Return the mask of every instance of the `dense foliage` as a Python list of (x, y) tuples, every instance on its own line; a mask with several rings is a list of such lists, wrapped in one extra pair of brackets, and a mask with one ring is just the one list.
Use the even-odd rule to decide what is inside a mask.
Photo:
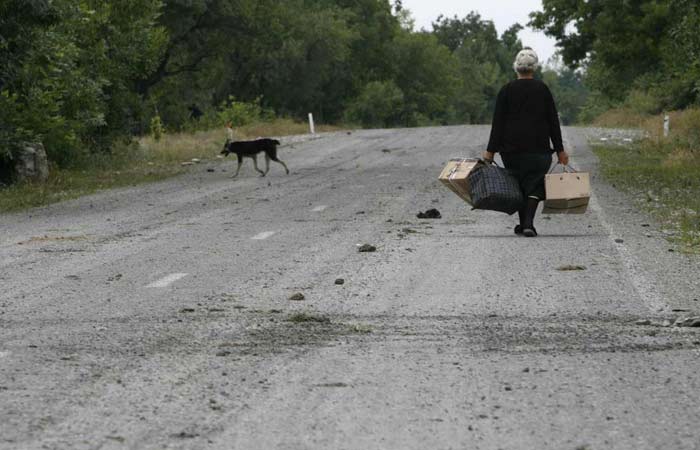
[(44, 142), (53, 160), (63, 163), (76, 158), (80, 149), (108, 150), (114, 139), (133, 130), (141, 117), (143, 102), (134, 89), (136, 82), (161, 58), (163, 46), (167, 40), (166, 30), (155, 24), (161, 8), (157, 0), (72, 1), (68, 0), (4, 0), (0, 5), (0, 150), (6, 156), (20, 140), (40, 139)]
[[(312, 111), (322, 123), (347, 122), (372, 127), (489, 122), (497, 90), (514, 76), (511, 67), (513, 56), (523, 46), (516, 36), (522, 27), (515, 25), (500, 36), (492, 23), (473, 13), (464, 18), (438, 18), (431, 32), (414, 30), (410, 15), (398, 1), (379, 0), (110, 0), (0, 0), (0, 159), (9, 157), (19, 141), (43, 140), (52, 161), (67, 166), (90, 153), (109, 152), (116, 140), (155, 131), (218, 127), (230, 119), (237, 125), (278, 115), (301, 118)], [(561, 99), (564, 120), (574, 121), (585, 95), (579, 75), (571, 71), (541, 73)], [(677, 66), (678, 71), (697, 71), (697, 66)]]
[(532, 25), (557, 39), (565, 62), (572, 67), (581, 67), (585, 69), (587, 81), (594, 93), (588, 106), (587, 116), (594, 116), (611, 106), (622, 105), (643, 113), (656, 113), (666, 109), (686, 108), (700, 100), (700, 4), (695, 0), (601, 0), (595, 1), (543, 0), (543, 10), (532, 15)]

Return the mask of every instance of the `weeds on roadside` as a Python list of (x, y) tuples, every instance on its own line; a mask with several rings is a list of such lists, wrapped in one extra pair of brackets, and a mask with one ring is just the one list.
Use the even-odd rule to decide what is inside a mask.
[(639, 204), (654, 215), (668, 230), (673, 232), (672, 241), (678, 244), (686, 251), (700, 254), (700, 109), (692, 109), (676, 113), (671, 116), (672, 132), (668, 138), (663, 137), (661, 120), (658, 116), (653, 120), (647, 121), (645, 127), (648, 137), (644, 140), (631, 146), (603, 146), (595, 148), (596, 154), (600, 157), (603, 175), (616, 185), (636, 195)]

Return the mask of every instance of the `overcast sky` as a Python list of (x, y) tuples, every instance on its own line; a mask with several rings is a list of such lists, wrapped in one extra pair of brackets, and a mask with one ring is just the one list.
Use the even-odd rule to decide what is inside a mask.
[[(530, 12), (541, 9), (541, 0), (402, 0), (403, 5), (411, 11), (415, 20), (417, 29), (425, 28), (431, 30), (431, 23), (441, 14), (450, 17), (457, 15), (461, 18), (465, 16), (471, 11), (478, 11), (484, 19), (493, 20), (500, 34), (516, 22), (524, 26), (529, 22), (528, 16)], [(555, 42), (541, 33), (534, 32), (527, 28), (521, 32), (520, 37), (524, 45), (532, 47), (537, 51), (542, 62), (546, 62), (555, 52)]]

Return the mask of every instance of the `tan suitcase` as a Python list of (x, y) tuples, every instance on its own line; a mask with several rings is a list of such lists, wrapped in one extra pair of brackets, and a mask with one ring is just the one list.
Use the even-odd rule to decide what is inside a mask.
[(469, 191), (469, 185), (467, 179), (470, 173), (480, 161), (476, 159), (454, 158), (449, 161), (439, 177), (441, 182), (465, 201), (471, 204), (471, 197)]

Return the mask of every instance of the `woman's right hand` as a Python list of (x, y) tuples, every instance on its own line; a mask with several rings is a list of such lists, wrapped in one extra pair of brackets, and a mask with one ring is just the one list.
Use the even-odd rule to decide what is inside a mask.
[(569, 156), (567, 152), (565, 151), (560, 151), (562, 152), (558, 152), (558, 159), (559, 163), (565, 166), (568, 166), (569, 164)]

